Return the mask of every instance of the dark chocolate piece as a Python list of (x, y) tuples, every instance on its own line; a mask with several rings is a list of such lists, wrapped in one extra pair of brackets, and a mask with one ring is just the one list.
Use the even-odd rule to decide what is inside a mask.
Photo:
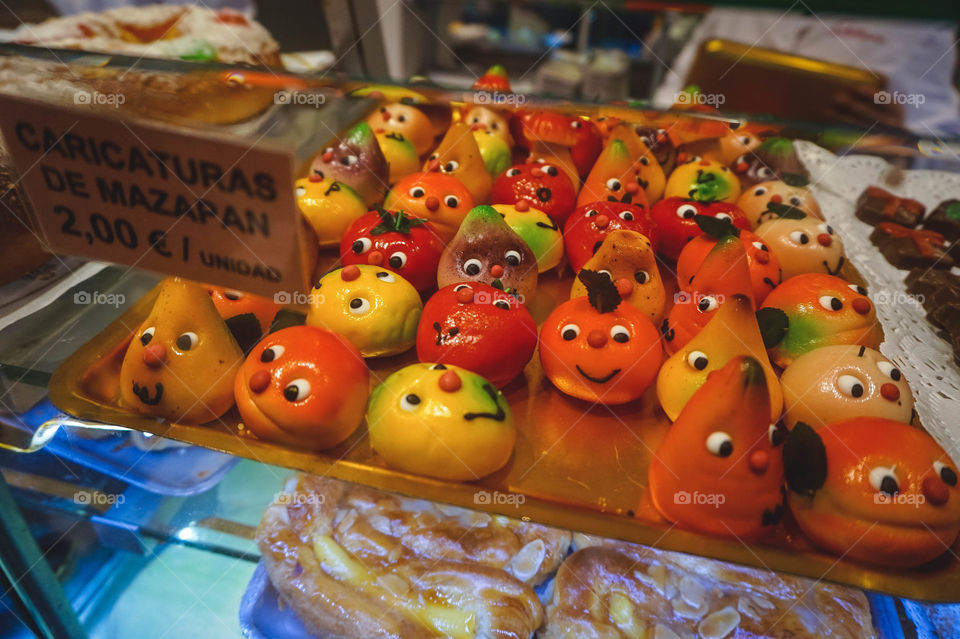
[(950, 269), (955, 262), (948, 252), (944, 238), (941, 234), (928, 230), (913, 229), (889, 222), (880, 222), (870, 236), (871, 241), (877, 246), (888, 262), (902, 269), (920, 267), (942, 269)]
[(948, 242), (956, 242), (960, 237), (960, 200), (952, 199), (940, 203), (927, 217), (923, 219), (923, 228), (929, 229), (935, 231), (944, 235)]
[(952, 288), (957, 290), (960, 296), (960, 277), (945, 270), (921, 268), (916, 268), (911, 270), (905, 279), (908, 293), (917, 297), (928, 312), (934, 308), (936, 302), (933, 295), (938, 292), (946, 292)]
[(912, 228), (916, 227), (925, 213), (925, 207), (918, 201), (906, 198), (901, 198), (881, 188), (874, 186), (869, 186), (857, 200), (856, 216), (863, 221), (874, 226), (883, 222), (895, 222), (904, 226)]
[(927, 316), (930, 322), (937, 327), (942, 329), (951, 335), (960, 334), (960, 294), (953, 301), (939, 306), (930, 311)]

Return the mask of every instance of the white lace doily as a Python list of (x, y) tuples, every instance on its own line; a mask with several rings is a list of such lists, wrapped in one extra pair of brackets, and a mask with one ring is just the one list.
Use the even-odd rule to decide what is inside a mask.
[(886, 260), (868, 237), (874, 228), (855, 217), (856, 201), (865, 188), (873, 184), (900, 196), (919, 200), (930, 211), (945, 199), (960, 199), (960, 174), (937, 171), (896, 169), (880, 158), (869, 156), (838, 156), (810, 142), (796, 141), (795, 147), (801, 161), (809, 172), (812, 191), (830, 224), (837, 230), (844, 243), (847, 255), (868, 283), (868, 295), (874, 302), (885, 333), (885, 340), (879, 350), (898, 365), (913, 391), (916, 408), (924, 426), (955, 460), (960, 459), (960, 371), (955, 362), (951, 345), (936, 334), (933, 326), (926, 320), (924, 308), (906, 292), (905, 277), (908, 271), (898, 269)]

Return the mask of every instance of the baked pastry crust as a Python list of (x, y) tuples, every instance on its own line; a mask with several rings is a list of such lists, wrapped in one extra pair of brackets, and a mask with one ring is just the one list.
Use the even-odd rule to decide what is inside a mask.
[(264, 514), (256, 535), (271, 582), (311, 632), (321, 637), (418, 639), (429, 637), (528, 638), (542, 622), (543, 610), (532, 586), (554, 572), (567, 554), (571, 538), (569, 533), (511, 519), (403, 497), (316, 476), (298, 475)]
[(588, 546), (571, 555), (559, 570), (540, 639), (598, 639), (700, 637), (706, 639), (764, 637), (780, 639), (821, 638), (875, 638), (869, 605), (863, 592), (850, 588), (636, 545), (574, 535), (578, 546)]

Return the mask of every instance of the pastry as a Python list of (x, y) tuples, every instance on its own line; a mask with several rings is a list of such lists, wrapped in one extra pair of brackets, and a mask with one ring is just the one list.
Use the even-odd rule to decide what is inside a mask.
[(882, 329), (876, 317), (876, 311), (865, 290), (838, 277), (813, 273), (796, 276), (786, 280), (768, 295), (758, 315), (773, 364), (785, 368), (802, 354), (820, 347), (837, 344), (860, 345), (876, 349), (882, 340)]
[(378, 111), (368, 115), (367, 122), (376, 134), (387, 133), (398, 133), (413, 144), (418, 157), (428, 153), (434, 144), (434, 130), (429, 118), (417, 107), (407, 104), (395, 102), (380, 107)]
[(537, 163), (555, 166), (567, 174), (573, 184), (575, 194), (577, 194), (581, 186), (581, 181), (575, 165), (567, 147), (540, 142), (535, 141), (531, 149), (526, 163)]
[(687, 243), (704, 232), (694, 219), (699, 215), (703, 215), (729, 221), (739, 229), (749, 230), (750, 226), (746, 216), (734, 205), (723, 202), (704, 203), (681, 197), (667, 197), (653, 205), (651, 209), (651, 216), (660, 232), (661, 240), (658, 251), (662, 255), (672, 261), (676, 261)]
[(477, 204), (486, 203), (489, 199), (492, 187), (492, 179), (486, 168), (482, 155), (469, 127), (462, 122), (451, 125), (440, 143), (423, 166), (423, 171), (437, 171), (456, 178), (464, 184)]
[(503, 218), (493, 207), (481, 205), (472, 209), (463, 221), (457, 233), (443, 250), (437, 272), (438, 288), (462, 282), (481, 282), (489, 284), (518, 296), (524, 304), (532, 299), (537, 287), (538, 269), (535, 255), (528, 245), (510, 228)]
[(568, 395), (590, 402), (606, 404), (622, 404), (639, 398), (653, 381), (662, 360), (659, 336), (654, 326), (643, 312), (628, 303), (622, 303), (621, 294), (608, 275), (582, 269), (578, 276), (587, 287), (587, 295), (564, 302), (552, 311), (543, 324), (540, 334), (540, 358), (544, 373), (557, 388)]
[(795, 209), (807, 216), (824, 219), (822, 212), (819, 205), (805, 185), (789, 184), (781, 180), (769, 180), (743, 190), (736, 203), (747, 217), (752, 229), (756, 229), (760, 224), (780, 217), (791, 210)]
[(725, 300), (706, 325), (682, 347), (678, 349), (664, 362), (657, 375), (657, 396), (663, 410), (670, 420), (676, 420), (695, 392), (702, 387), (711, 373), (723, 367), (735, 357), (750, 357), (757, 361), (764, 370), (769, 398), (767, 403), (770, 407), (769, 421), (775, 423), (780, 419), (783, 403), (783, 393), (776, 374), (767, 356), (762, 336), (753, 311), (754, 307), (746, 295), (736, 294)]
[(563, 228), (563, 236), (565, 252), (574, 271), (579, 271), (590, 258), (595, 255), (609, 233), (618, 229), (635, 231), (647, 237), (656, 251), (659, 241), (659, 231), (646, 208), (638, 204), (628, 204), (606, 201), (597, 201), (577, 208), (568, 218)]
[(498, 111), (485, 106), (475, 105), (463, 114), (461, 120), (475, 131), (484, 131), (501, 138), (511, 148), (514, 142), (509, 127), (509, 123), (505, 116)]
[(855, 214), (861, 220), (874, 226), (882, 222), (892, 222), (912, 228), (917, 226), (926, 211), (922, 203), (908, 198), (901, 198), (879, 187), (869, 186), (857, 199)]
[(929, 229), (915, 229), (891, 222), (878, 223), (869, 237), (889, 263), (901, 269), (908, 269), (917, 267), (942, 269), (949, 270), (954, 264), (954, 260), (949, 253), (949, 246), (941, 234)]
[(372, 130), (367, 122), (361, 122), (346, 131), (342, 138), (338, 136), (313, 158), (310, 168), (310, 175), (317, 175), (322, 179), (328, 178), (347, 185), (359, 195), (368, 209), (382, 201), (387, 191), (389, 176), (388, 164)]
[(806, 172), (796, 153), (791, 140), (780, 137), (770, 137), (755, 148), (736, 159), (732, 165), (733, 172), (738, 176), (744, 189), (748, 188), (760, 183), (776, 179), (792, 183), (802, 182), (806, 184), (807, 178)]
[(422, 172), (409, 175), (395, 184), (384, 201), (384, 208), (391, 211), (404, 211), (413, 217), (425, 219), (432, 224), (443, 241), (449, 241), (455, 234), (467, 212), (474, 207), (474, 201), (468, 189), (456, 178), (437, 172)]
[(381, 638), (430, 639), (440, 636), (485, 639), (512, 637), (527, 639), (542, 622), (542, 607), (532, 587), (554, 572), (566, 554), (570, 541), (569, 533), (526, 522), (393, 495), (344, 482), (308, 475), (298, 475), (265, 511), (256, 534), (267, 572), (283, 603), (291, 607), (311, 635), (331, 639)]
[(676, 166), (677, 156), (677, 150), (669, 134), (665, 129), (634, 124), (633, 129), (651, 152), (665, 175), (669, 175)]
[(380, 149), (388, 165), (389, 171), (388, 184), (393, 185), (408, 175), (419, 172), (421, 164), (413, 144), (397, 131), (383, 132), (375, 134)]
[(635, 164), (640, 158), (631, 153), (626, 143), (619, 139), (609, 139), (587, 177), (578, 195), (577, 202), (578, 207), (597, 201), (607, 201), (638, 204), (646, 209), (649, 205), (646, 193), (636, 178)]
[(244, 427), (261, 439), (302, 449), (322, 450), (339, 444), (352, 434), (363, 420), (369, 393), (369, 372), (359, 351), (345, 339), (331, 331), (313, 326), (292, 326), (273, 333), (262, 340), (247, 357), (236, 377), (234, 388), (235, 399)]
[(783, 389), (785, 406), (784, 423), (789, 429), (801, 421), (816, 429), (830, 422), (857, 417), (880, 417), (910, 424), (914, 415), (914, 402), (909, 384), (895, 364), (874, 349), (856, 345), (834, 345), (815, 349), (800, 356), (784, 370), (780, 380)]
[(818, 218), (806, 217), (798, 219), (789, 214), (761, 223), (756, 229), (756, 234), (780, 259), (782, 267), (782, 276), (784, 280), (805, 273), (825, 273), (831, 275), (838, 275), (846, 262), (844, 246), (841, 239), (830, 225)]
[(515, 204), (521, 200), (526, 200), (530, 206), (546, 213), (558, 226), (562, 226), (575, 207), (576, 201), (576, 190), (568, 175), (556, 166), (544, 163), (530, 162), (512, 166), (496, 178), (493, 185), (492, 204)]
[(352, 222), (367, 212), (367, 208), (361, 197), (346, 184), (312, 174), (306, 178), (298, 179), (295, 184), (295, 192), (298, 208), (314, 232), (320, 247), (337, 246), (344, 232)]
[(602, 145), (602, 138), (596, 126), (590, 121), (578, 116), (549, 111), (518, 111), (512, 118), (511, 129), (517, 143), (529, 149), (537, 142), (553, 144), (569, 148), (572, 159), (580, 177), (584, 177), (589, 173), (601, 151)]
[[(649, 240), (643, 235), (632, 230), (619, 229), (609, 232), (598, 250), (585, 264), (584, 268), (602, 274), (607, 274), (619, 291), (623, 300), (642, 311), (655, 325), (659, 325), (666, 307), (666, 294), (654, 251)], [(575, 279), (571, 289), (570, 298), (580, 297), (587, 294), (587, 288), (580, 279)]]
[(651, 460), (649, 472), (649, 495), (655, 507), (665, 518), (681, 527), (712, 535), (749, 539), (759, 537), (782, 519), (784, 474), (781, 450), (782, 434), (771, 421), (770, 392), (765, 368), (754, 357), (738, 355), (711, 373), (684, 406)]
[(511, 408), (505, 398), (488, 380), (459, 366), (439, 363), (420, 363), (407, 366), (389, 376), (371, 395), (368, 410), (368, 427), (371, 447), (391, 466), (405, 472), (454, 481), (472, 481), (497, 471), (507, 463), (512, 455), (516, 434)]
[(480, 375), (498, 387), (503, 387), (517, 377), (531, 358), (537, 345), (537, 325), (527, 309), (517, 298), (501, 290), (479, 282), (449, 284), (430, 297), (421, 316), (417, 334), (417, 357), (422, 362), (435, 362), (457, 365)]
[(513, 205), (505, 204), (497, 204), (492, 207), (501, 214), (509, 227), (524, 240), (533, 252), (537, 262), (538, 272), (542, 273), (557, 266), (563, 255), (563, 239), (559, 228), (553, 220), (544, 212), (530, 206), (528, 201), (524, 199)]
[(321, 278), (310, 295), (310, 307), (306, 320), (306, 324), (329, 329), (348, 339), (366, 358), (397, 354), (406, 351), (414, 345), (417, 325), (422, 309), (421, 299), (416, 289), (400, 275), (376, 266), (362, 264), (347, 266), (330, 272)]
[[(937, 232), (943, 235), (949, 245), (956, 249), (960, 240), (960, 200), (953, 199), (942, 202), (928, 215), (922, 221), (923, 228)], [(960, 257), (954, 254), (955, 259)]]
[(444, 245), (436, 229), (423, 218), (415, 218), (402, 211), (394, 212), (379, 208), (356, 219), (345, 232), (340, 243), (341, 262), (344, 266), (352, 264), (367, 264), (384, 268), (400, 275), (422, 293), (436, 288), (436, 271)]
[(243, 353), (221, 317), (209, 295), (200, 285), (178, 278), (167, 278), (161, 283), (158, 297), (151, 311), (133, 334), (120, 368), (120, 395), (122, 404), (135, 412), (177, 422), (200, 424), (217, 419), (233, 406), (233, 380), (243, 360)]
[(632, 178), (645, 192), (648, 202), (656, 202), (662, 198), (665, 187), (666, 177), (654, 154), (645, 143), (643, 139), (629, 123), (622, 123), (613, 127), (607, 140), (622, 140), (629, 148), (631, 157), (634, 161), (632, 168), (632, 174), (627, 177)]
[(281, 307), (276, 303), (266, 298), (207, 284), (205, 287), (217, 310), (244, 353), (248, 353), (260, 338), (269, 331)]
[(666, 183), (664, 194), (664, 198), (680, 197), (701, 202), (721, 202), (735, 203), (740, 195), (741, 188), (738, 177), (725, 165), (707, 160), (700, 160), (678, 165), (670, 175)]
[(847, 559), (889, 567), (905, 567), (921, 565), (945, 553), (954, 543), (960, 531), (960, 495), (957, 466), (931, 436), (921, 430), (897, 421), (868, 416), (829, 423), (818, 431), (801, 422), (794, 427), (786, 441), (783, 452), (790, 510), (801, 529), (817, 546)]

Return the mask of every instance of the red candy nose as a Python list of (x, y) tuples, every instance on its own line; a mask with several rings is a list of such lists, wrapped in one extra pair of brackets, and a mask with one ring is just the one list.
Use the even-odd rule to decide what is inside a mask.
[(439, 199), (433, 196), (428, 196), (425, 201), (425, 204), (428, 210), (432, 211), (436, 211), (439, 207), (440, 203)]
[(517, 201), (515, 205), (515, 209), (519, 212), (527, 212), (530, 208), (530, 203), (526, 199), (522, 199)]
[(381, 114), (383, 118), (384, 121), (389, 121), (391, 116), (389, 112), (384, 110)]
[(751, 453), (748, 459), (748, 465), (752, 471), (758, 474), (764, 473), (768, 467), (769, 463), (769, 456), (767, 452), (762, 450), (756, 450)]
[(830, 234), (826, 233), (822, 233), (817, 236), (818, 243), (825, 247), (829, 247), (832, 242), (832, 238)]
[(636, 194), (639, 190), (639, 185), (635, 182), (628, 182), (625, 188), (626, 188), (627, 192), (632, 194)]
[(503, 276), (504, 270), (502, 266), (498, 264), (495, 264), (490, 267), (490, 274), (495, 278), (499, 278)]
[(870, 301), (865, 298), (861, 297), (856, 297), (852, 302), (852, 306), (855, 311), (862, 315), (868, 314), (871, 309)]
[(632, 294), (633, 290), (633, 283), (629, 279), (625, 278), (619, 278), (615, 283), (617, 289), (622, 299), (628, 297)]
[(598, 228), (602, 229), (607, 227), (609, 223), (609, 218), (605, 215), (598, 215), (595, 219), (595, 224)]
[(341, 277), (343, 281), (351, 281), (359, 278), (361, 273), (359, 269), (356, 265), (348, 265), (341, 270)]
[(885, 383), (881, 385), (880, 391), (882, 396), (886, 399), (892, 401), (897, 401), (900, 396), (900, 392), (897, 386), (891, 383)]
[(781, 203), (782, 201), (782, 196), (775, 194), (770, 197), (769, 201), (773, 203)]
[(749, 167), (750, 166), (746, 163), (744, 162), (740, 162), (735, 165), (734, 170), (739, 173), (742, 173), (746, 171)]
[(587, 341), (590, 346), (594, 348), (601, 348), (606, 344), (607, 338), (606, 333), (595, 329), (590, 332), (587, 337)]
[(767, 264), (769, 261), (769, 253), (762, 250), (758, 250), (754, 256), (755, 261), (761, 264)]
[(153, 369), (159, 368), (166, 361), (166, 349), (162, 344), (156, 343), (145, 347), (142, 356), (144, 364)]
[(473, 302), (474, 298), (474, 292), (470, 287), (465, 287), (460, 289), (455, 292), (455, 296), (458, 302), (465, 304)]
[(542, 177), (543, 173), (543, 172), (540, 168), (536, 167), (531, 170), (531, 174), (534, 178), (538, 178)]
[(702, 159), (699, 164), (702, 166), (708, 166), (710, 165), (710, 161), (705, 159)]
[(433, 159), (428, 162), (427, 169), (429, 171), (438, 171), (440, 167), (440, 163), (438, 159)]
[(446, 392), (454, 392), (460, 389), (462, 385), (462, 382), (458, 374), (453, 370), (447, 370), (439, 377), (438, 384), (440, 389)]
[(470, 126), (471, 130), (474, 131), (483, 130), (485, 127), (481, 124), (477, 123)]
[(923, 480), (921, 488), (923, 494), (928, 501), (935, 505), (943, 505), (949, 500), (949, 488), (942, 480), (936, 477), (928, 477)]
[(377, 250), (373, 250), (368, 255), (368, 264), (377, 266), (383, 263), (383, 253)]
[(322, 154), (321, 158), (322, 158), (323, 162), (328, 163), (334, 160), (334, 153), (331, 151), (327, 151)]
[(316, 174), (312, 174), (308, 177), (308, 181), (315, 183), (322, 182), (324, 178), (322, 177), (324, 176)]
[(251, 391), (256, 394), (262, 393), (269, 385), (271, 377), (267, 371), (262, 370), (258, 370), (251, 375), (248, 384)]

